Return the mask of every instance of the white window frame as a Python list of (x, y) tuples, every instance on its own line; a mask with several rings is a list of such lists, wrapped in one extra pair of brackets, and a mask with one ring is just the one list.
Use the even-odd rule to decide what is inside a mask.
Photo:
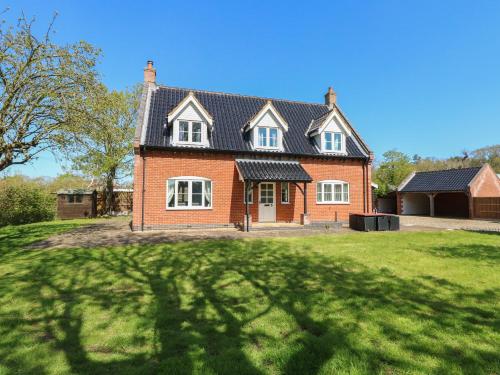
[[(252, 186), (250, 190), (249, 189), (250, 198), (248, 202), (248, 204), (253, 204), (253, 183)], [(243, 203), (247, 203), (245, 201), (245, 197), (246, 189), (245, 182), (243, 185)]]
[[(214, 185), (213, 181), (207, 178), (192, 176), (181, 176), (177, 177), (172, 177), (166, 180), (166, 210), (211, 210), (213, 207), (213, 193)], [(179, 182), (188, 182), (188, 206), (178, 206), (177, 202), (178, 190), (178, 186)], [(193, 182), (202, 182), (202, 206), (192, 206), (192, 186)], [(169, 198), (169, 181), (174, 181), (174, 206), (169, 208), (168, 196)], [(204, 206), (205, 202), (204, 191), (205, 193), (205, 187), (207, 182), (210, 182), (211, 186), (210, 193), (210, 206)]]
[[(350, 185), (348, 182), (340, 180), (325, 180), (316, 182), (316, 204), (350, 204)], [(331, 193), (332, 199), (326, 202), (324, 198), (325, 185), (331, 185)], [(341, 185), (341, 200), (335, 200), (335, 186)], [(347, 200), (344, 198), (347, 193)], [(321, 196), (321, 200), (318, 200), (319, 196)], [(319, 184), (321, 187), (321, 189), (318, 189)]]
[[(262, 149), (279, 150), (280, 148), (281, 131), (282, 130), (277, 127), (267, 126), (256, 126), (254, 131), (256, 132), (255, 135), (255, 141), (256, 143), (255, 148), (258, 149)], [(260, 144), (260, 138), (259, 134), (261, 128), (265, 130), (265, 136), (266, 144), (265, 146), (261, 145)], [(270, 146), (271, 136), (271, 129), (275, 129), (276, 131), (276, 146)]]
[[(280, 198), (281, 204), (289, 204), (290, 202), (290, 187), (288, 182), (281, 182), (280, 187)], [(285, 202), (283, 199), (283, 187), (286, 186), (286, 191), (287, 191), (286, 195), (287, 199)]]
[[(203, 145), (207, 142), (204, 142), (204, 129), (206, 129), (206, 123), (200, 120), (196, 120), (178, 119), (177, 122), (176, 131), (174, 135), (174, 143), (184, 145)], [(180, 122), (188, 122), (188, 141), (184, 141), (180, 140)], [(200, 123), (200, 141), (193, 141), (193, 123)]]
[[(345, 137), (343, 133), (338, 131), (325, 131), (324, 133), (323, 131), (322, 143), (323, 141), (322, 148), (323, 152), (330, 153), (341, 153), (345, 152)], [(335, 137), (336, 135), (340, 135), (340, 148), (336, 149)], [(327, 148), (327, 134), (330, 134), (332, 138), (330, 143), (332, 148), (330, 149)]]

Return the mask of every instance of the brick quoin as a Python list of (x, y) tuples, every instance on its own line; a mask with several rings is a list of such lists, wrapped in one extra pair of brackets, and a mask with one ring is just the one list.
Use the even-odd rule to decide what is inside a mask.
[[(242, 157), (228, 154), (178, 151), (149, 150), (145, 151), (145, 164), (144, 228), (153, 228), (172, 225), (205, 224), (219, 225), (238, 224), (242, 222), (245, 214), (244, 189), (235, 165), (235, 159)], [(307, 157), (294, 157), (289, 160), (298, 160), (314, 181), (307, 186), (307, 205), (311, 221), (346, 221), (350, 212), (364, 212), (363, 198), (367, 200), (367, 207), (371, 208), (371, 164), (366, 169), (368, 174), (366, 193), (363, 193), (363, 170), (364, 160), (356, 159), (326, 159)], [(196, 210), (166, 210), (167, 179), (179, 176), (196, 176), (212, 180), (212, 209)], [(322, 180), (341, 180), (349, 183), (350, 191), (350, 204), (316, 204), (316, 182)], [(294, 184), (290, 183), (290, 204), (281, 204), (280, 185), (277, 181), (275, 198), (276, 204), (276, 222), (300, 222), (300, 216), (303, 212), (303, 194)], [(137, 152), (135, 158), (134, 176), (135, 184), (133, 204), (133, 226), (135, 230), (140, 229), (142, 221), (142, 196), (143, 158)], [(258, 187), (256, 186), (253, 193), (253, 204), (249, 205), (253, 222), (258, 221)]]

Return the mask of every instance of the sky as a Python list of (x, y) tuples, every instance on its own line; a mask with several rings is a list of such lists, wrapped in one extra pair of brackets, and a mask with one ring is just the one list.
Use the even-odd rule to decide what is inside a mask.
[[(157, 70), (157, 81), (164, 85), (321, 103), (329, 85), (337, 92), (337, 102), (379, 161), (385, 150), (396, 149), (408, 154), (443, 158), (485, 146), (500, 143), (500, 1), (383, 1), (204, 1), (50, 1), (0, 0), (0, 8), (11, 8), (2, 16), (10, 23), (22, 13), (36, 18), (37, 29), (44, 30), (53, 15), (57, 11), (54, 40), (62, 44), (84, 40), (103, 50), (98, 69), (105, 83), (112, 89), (124, 89), (142, 81), (145, 62), (152, 59)], [(32, 176), (54, 176), (62, 172), (61, 163), (47, 152), (30, 165), (9, 168), (9, 173), (21, 173)]]

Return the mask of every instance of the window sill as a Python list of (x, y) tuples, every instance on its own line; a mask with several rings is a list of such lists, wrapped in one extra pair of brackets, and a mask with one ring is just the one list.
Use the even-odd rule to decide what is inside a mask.
[(185, 142), (176, 142), (171, 144), (174, 146), (185, 147), (209, 147), (209, 145), (205, 143), (201, 143)]
[(288, 205), (291, 203), (289, 202), (280, 202), (282, 206), (283, 205)]
[(316, 202), (317, 205), (348, 205), (351, 203), (349, 202)]
[(210, 207), (168, 207), (167, 206), (166, 211), (189, 211), (206, 210), (211, 210), (214, 208)]

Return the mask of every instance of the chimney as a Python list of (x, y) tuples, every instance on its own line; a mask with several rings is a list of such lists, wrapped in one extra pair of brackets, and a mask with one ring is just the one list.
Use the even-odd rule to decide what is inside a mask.
[(156, 77), (156, 70), (153, 66), (153, 61), (149, 60), (148, 62), (147, 60), (147, 65), (145, 69), (144, 70), (144, 82), (153, 83), (155, 83)]
[(336, 103), (336, 94), (333, 89), (332, 87), (329, 87), (327, 92), (325, 95), (325, 105), (326, 105), (331, 109), (333, 108), (335, 103)]

